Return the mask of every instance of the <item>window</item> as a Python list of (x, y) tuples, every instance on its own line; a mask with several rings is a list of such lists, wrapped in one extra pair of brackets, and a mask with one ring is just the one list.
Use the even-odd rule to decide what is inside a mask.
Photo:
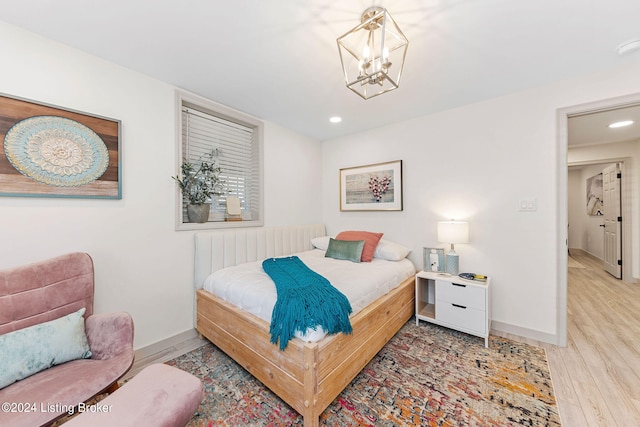
[[(182, 161), (186, 160), (196, 165), (207, 159), (207, 155), (217, 150), (216, 162), (221, 169), (220, 176), (223, 182), (220, 195), (211, 197), (211, 208), (208, 221), (203, 224), (189, 223), (186, 212), (187, 199), (179, 196), (180, 202), (177, 211), (177, 229), (215, 228), (262, 225), (262, 150), (263, 124), (256, 119), (210, 101), (179, 93), (180, 122), (180, 146), (177, 171)], [(239, 198), (242, 221), (229, 221), (226, 211), (227, 197)]]

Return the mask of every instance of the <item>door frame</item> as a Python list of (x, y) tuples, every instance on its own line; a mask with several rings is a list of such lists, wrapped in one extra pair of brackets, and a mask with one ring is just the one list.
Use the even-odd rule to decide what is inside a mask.
[[(623, 241), (623, 215), (622, 166), (619, 161), (608, 166), (603, 169), (603, 212), (604, 220), (603, 247), (604, 267), (606, 271), (616, 278), (623, 279), (623, 246), (626, 242)], [(613, 227), (615, 245), (610, 245), (608, 234)], [(609, 188), (615, 191), (609, 192)], [(616, 175), (611, 179), (612, 174)], [(614, 248), (609, 251), (608, 248)]]
[[(563, 347), (567, 345), (567, 302), (568, 268), (567, 264), (568, 242), (568, 232), (567, 228), (568, 218), (568, 118), (575, 115), (640, 104), (640, 93), (606, 99), (557, 109), (556, 114), (557, 131), (556, 172), (557, 203), (556, 224), (557, 235), (556, 248), (556, 279), (557, 283), (556, 294), (556, 344)], [(630, 221), (623, 221), (623, 232), (631, 232)], [(623, 243), (623, 255), (629, 264), (631, 253), (625, 253), (625, 247)], [(629, 181), (623, 178), (623, 199), (630, 194), (624, 186), (624, 181)], [(623, 280), (625, 270), (623, 262)], [(626, 240), (634, 240), (632, 236)], [(602, 159), (607, 162), (610, 159)], [(628, 223), (626, 228), (624, 222)]]

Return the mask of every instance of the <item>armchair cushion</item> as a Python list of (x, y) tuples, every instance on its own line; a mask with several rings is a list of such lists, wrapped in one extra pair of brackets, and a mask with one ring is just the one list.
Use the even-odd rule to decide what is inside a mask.
[(91, 353), (85, 332), (84, 308), (63, 317), (5, 334), (0, 336), (0, 354), (3, 354), (3, 361), (0, 365), (0, 389), (43, 370), (73, 360), (90, 357)]

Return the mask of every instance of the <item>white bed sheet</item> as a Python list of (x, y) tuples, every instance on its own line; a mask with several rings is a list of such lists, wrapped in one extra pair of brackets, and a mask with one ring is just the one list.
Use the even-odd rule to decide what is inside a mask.
[[(415, 274), (415, 268), (411, 260), (391, 261), (375, 258), (371, 262), (357, 263), (325, 257), (325, 250), (314, 249), (310, 251), (295, 254), (311, 269), (324, 277), (347, 297), (352, 307), (353, 315)], [(269, 323), (277, 297), (275, 284), (262, 268), (262, 260), (221, 269), (208, 276), (204, 284), (204, 289), (221, 298), (259, 317)], [(323, 338), (327, 334), (320, 328), (295, 335), (306, 341), (314, 342)]]

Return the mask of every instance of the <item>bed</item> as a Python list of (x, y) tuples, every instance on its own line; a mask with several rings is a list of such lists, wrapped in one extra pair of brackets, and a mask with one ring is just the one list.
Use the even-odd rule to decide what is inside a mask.
[(319, 426), (319, 416), (386, 343), (414, 314), (414, 275), (409, 276), (387, 293), (351, 316), (352, 334), (329, 335), (316, 342), (307, 342), (297, 338), (291, 340), (284, 351), (270, 342), (269, 323), (255, 314), (241, 309), (202, 288), (208, 276), (221, 269), (268, 258), (284, 256), (313, 250), (312, 239), (326, 235), (325, 227), (319, 224), (301, 226), (249, 228), (196, 233), (195, 240), (196, 330), (231, 357), (303, 416), (305, 427)]

